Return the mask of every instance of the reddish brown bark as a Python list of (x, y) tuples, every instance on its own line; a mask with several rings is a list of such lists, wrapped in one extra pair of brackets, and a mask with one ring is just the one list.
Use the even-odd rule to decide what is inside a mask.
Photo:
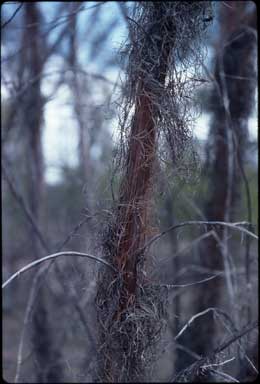
[(153, 119), (153, 107), (149, 95), (143, 94), (138, 98), (136, 113), (132, 129), (128, 157), (127, 170), (124, 183), (122, 186), (122, 193), (120, 201), (119, 218), (122, 228), (119, 237), (117, 261), (118, 266), (121, 271), (126, 271), (126, 286), (129, 293), (133, 294), (135, 290), (136, 268), (136, 260), (137, 252), (144, 242), (147, 225), (147, 202), (152, 172), (155, 153), (155, 127)]
[[(144, 67), (140, 77), (143, 77), (138, 86), (135, 107), (135, 114), (132, 123), (127, 157), (126, 172), (121, 184), (119, 205), (117, 223), (117, 236), (118, 240), (115, 258), (116, 265), (123, 275), (124, 282), (120, 308), (116, 316), (118, 319), (122, 310), (126, 309), (129, 304), (133, 304), (136, 290), (137, 270), (138, 255), (141, 248), (144, 246), (146, 235), (149, 230), (149, 213), (151, 185), (155, 157), (156, 155), (156, 123), (158, 122), (159, 112), (154, 102), (158, 95), (155, 91), (150, 88), (149, 83), (145, 77), (150, 73), (149, 69)], [(152, 76), (163, 88), (165, 81), (171, 45), (170, 39), (164, 39), (165, 31), (160, 30), (161, 26), (158, 24), (153, 25), (154, 30), (149, 32), (153, 33), (158, 29), (157, 33), (162, 38), (157, 40), (157, 49), (161, 53), (157, 63), (153, 68)], [(174, 27), (171, 20), (167, 20), (166, 26), (173, 35)], [(160, 6), (156, 5), (154, 10), (160, 12)], [(149, 44), (154, 44), (154, 42), (148, 42), (147, 47), (149, 51)]]
[[(99, 316), (101, 324), (101, 343), (103, 350), (103, 359), (101, 363), (102, 373), (106, 380), (115, 381), (117, 377), (121, 381), (134, 381), (142, 376), (144, 368), (150, 363), (142, 360), (151, 353), (152, 343), (148, 340), (143, 344), (139, 336), (139, 329), (143, 330), (147, 339), (153, 339), (160, 327), (160, 320), (150, 312), (143, 324), (143, 316), (139, 316), (139, 309), (143, 309), (142, 304), (149, 309), (151, 304), (159, 309), (164, 306), (162, 297), (160, 293), (148, 286), (146, 294), (140, 271), (143, 269), (145, 260), (144, 247), (146, 239), (150, 230), (150, 210), (152, 206), (152, 195), (153, 177), (157, 147), (158, 130), (166, 114), (164, 109), (167, 102), (165, 95), (165, 79), (170, 65), (174, 68), (173, 60), (181, 60), (179, 56), (171, 53), (174, 49), (178, 50), (180, 42), (177, 35), (178, 28), (186, 17), (197, 17), (204, 11), (198, 2), (194, 7), (192, 3), (174, 2), (143, 2), (133, 15), (137, 16), (136, 20), (128, 18), (135, 26), (130, 31), (131, 40), (127, 82), (126, 87), (130, 93), (126, 106), (135, 108), (128, 139), (127, 153), (123, 167), (124, 171), (119, 191), (119, 196), (115, 218), (116, 222), (109, 226), (105, 233), (103, 245), (104, 251), (111, 261), (118, 269), (120, 273), (107, 278), (98, 293)], [(174, 89), (174, 81), (170, 81), (173, 70), (169, 72), (169, 82)], [(174, 129), (175, 125), (170, 126)], [(172, 60), (170, 64), (170, 55)]]
[(153, 104), (151, 91), (147, 90), (143, 82), (139, 86), (139, 95), (136, 102), (136, 110), (132, 126), (128, 153), (126, 174), (121, 185), (121, 193), (118, 217), (119, 228), (116, 261), (117, 267), (123, 274), (124, 282), (124, 286), (120, 309), (118, 314), (133, 302), (135, 296), (137, 273), (137, 266), (139, 250), (143, 247), (149, 226), (149, 208), (150, 202), (151, 182), (156, 151), (156, 125), (157, 111)]

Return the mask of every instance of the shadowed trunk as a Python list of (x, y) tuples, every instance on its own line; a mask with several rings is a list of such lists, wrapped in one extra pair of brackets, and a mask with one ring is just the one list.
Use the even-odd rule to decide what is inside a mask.
[[(212, 91), (210, 103), (210, 110), (212, 117), (209, 137), (208, 160), (207, 169), (209, 180), (209, 196), (205, 208), (205, 215), (208, 221), (233, 221), (240, 196), (241, 184), (245, 182), (243, 174), (244, 170), (243, 166), (245, 158), (248, 135), (247, 125), (253, 106), (255, 94), (255, 67), (256, 33), (248, 24), (254, 20), (246, 14), (246, 2), (234, 2), (232, 10), (230, 10), (222, 4), (221, 9), (223, 20), (220, 39), (217, 45), (218, 50), (215, 67), (215, 77), (221, 96), (216, 88)], [(216, 329), (212, 313), (208, 313), (203, 319), (197, 321), (180, 341), (200, 355), (207, 355), (214, 347), (215, 333)], [(199, 287), (196, 293), (194, 313), (198, 313), (210, 307), (219, 307), (222, 301), (223, 287), (223, 281), (225, 292), (227, 287), (223, 279), (215, 279), (208, 282), (206, 287)], [(211, 237), (206, 239), (201, 247), (200, 260), (202, 266), (212, 271), (224, 270), (223, 252), (219, 243)], [(185, 355), (180, 369), (192, 363), (192, 359)], [(216, 229), (217, 234), (222, 243), (224, 230)], [(229, 121), (223, 103), (227, 101), (230, 117)], [(200, 381), (209, 380), (207, 376), (200, 377)], [(227, 130), (232, 131), (230, 150), (230, 137)], [(249, 210), (251, 209), (249, 195)], [(231, 283), (234, 283), (231, 276)], [(228, 101), (223, 100), (227, 97)], [(228, 204), (228, 195), (230, 195)]]
[[(41, 85), (43, 65), (40, 35), (40, 27), (41, 15), (37, 3), (32, 3), (24, 5), (25, 19), (25, 35), (26, 47), (25, 51), (26, 59), (26, 74), (25, 78), (27, 82), (31, 81), (32, 83), (28, 88), (24, 96), (24, 110), (23, 125), (28, 139), (27, 154), (27, 175), (29, 207), (34, 218), (39, 227), (41, 227), (43, 210), (43, 187), (44, 183), (43, 166), (42, 139), (43, 99), (41, 92)], [(47, 307), (47, 303), (45, 295), (45, 285), (43, 284), (37, 293), (36, 304), (32, 316), (33, 316), (32, 339), (35, 352), (35, 372), (38, 382), (59, 382), (60, 372), (56, 368), (59, 355), (53, 351), (51, 332), (48, 316)], [(34, 257), (38, 258), (42, 256), (41, 247), (36, 233), (32, 229), (30, 237)]]

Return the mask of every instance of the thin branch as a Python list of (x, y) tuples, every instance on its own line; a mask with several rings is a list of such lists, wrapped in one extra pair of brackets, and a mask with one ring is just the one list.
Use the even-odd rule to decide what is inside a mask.
[(223, 372), (218, 371), (214, 369), (210, 369), (211, 372), (224, 378), (228, 380), (228, 382), (234, 382), (239, 383), (239, 381), (233, 377)]
[(155, 236), (147, 242), (144, 246), (140, 251), (142, 251), (163, 236), (171, 231), (185, 226), (196, 225), (208, 225), (215, 226), (219, 225), (221, 226), (228, 227), (235, 230), (246, 233), (248, 235), (258, 240), (258, 236), (256, 235), (252, 232), (240, 226), (243, 225), (247, 225), (250, 223), (243, 221), (245, 222), (239, 222), (229, 223), (221, 221), (185, 221), (187, 222), (182, 222), (178, 224), (174, 225), (163, 231), (159, 234)]
[(172, 259), (179, 256), (180, 254), (185, 253), (189, 250), (194, 246), (196, 245), (206, 238), (212, 236), (215, 238), (214, 234), (217, 233), (213, 230), (210, 230), (210, 231), (202, 235), (195, 239), (185, 247), (177, 251), (171, 258)]
[(207, 218), (203, 212), (201, 208), (199, 208), (197, 204), (192, 200), (183, 192), (182, 193), (182, 197), (191, 207), (199, 216), (202, 220), (207, 220)]
[[(224, 326), (225, 329), (232, 335), (233, 335), (238, 332), (238, 330), (231, 320), (226, 316), (225, 319), (228, 320), (229, 325), (222, 319), (218, 312), (216, 312), (216, 315)], [(249, 358), (246, 353), (244, 348), (242, 345), (241, 341), (238, 341), (238, 345), (244, 356), (244, 357), (254, 371), (255, 372), (258, 374), (258, 372), (253, 363)]]
[[(47, 72), (43, 73), (41, 72), (36, 76), (33, 78), (29, 79), (27, 83), (23, 85), (23, 87), (17, 91), (11, 92), (10, 90), (11, 95), (5, 98), (6, 102), (10, 101), (14, 101), (14, 98), (18, 99), (23, 96), (26, 91), (31, 87), (40, 79), (46, 78), (47, 77), (51, 77), (56, 74), (61, 74), (59, 75), (64, 76), (67, 72), (71, 70), (70, 68), (66, 68), (68, 69), (56, 70), (52, 70), (51, 72)], [(110, 80), (101, 74), (89, 72), (79, 67), (73, 68), (76, 72), (80, 73), (84, 76), (103, 81), (114, 86), (116, 85), (120, 87), (123, 87), (119, 84), (116, 84), (114, 81)], [(7, 134), (5, 134), (4, 139), (3, 137), (2, 142), (5, 142)], [(14, 82), (9, 82), (12, 83)]]
[(215, 363), (204, 365), (200, 368), (210, 368), (216, 366), (221, 366), (227, 364), (227, 363), (235, 360), (235, 357), (233, 357), (229, 359), (219, 363)]
[(178, 349), (182, 350), (183, 351), (189, 355), (190, 356), (197, 360), (201, 359), (201, 356), (199, 355), (195, 352), (189, 349), (181, 344), (177, 343), (174, 343), (175, 348)]
[(217, 277), (218, 277), (224, 273), (221, 272), (217, 274), (209, 277), (202, 280), (196, 281), (191, 283), (175, 285), (173, 284), (156, 284), (156, 286), (164, 286), (168, 288), (184, 288), (189, 286), (193, 286), (194, 285), (203, 283), (211, 280)]
[[(78, 8), (75, 10), (71, 12), (64, 15), (59, 16), (56, 18), (55, 18), (49, 22), (46, 22), (42, 25), (46, 26), (50, 26), (55, 23), (55, 27), (67, 22), (71, 17), (81, 12), (90, 10), (94, 8), (98, 7), (106, 3), (103, 0), (102, 2), (98, 2), (98, 3), (86, 8), (84, 5), (80, 8)], [(25, 26), (21, 27), (15, 27), (15, 29), (29, 29), (35, 26), (36, 23), (30, 23)], [(64, 19), (66, 20), (61, 20)]]
[(23, 267), (15, 273), (2, 285), (2, 289), (6, 287), (7, 285), (21, 274), (38, 265), (48, 260), (56, 258), (62, 256), (77, 256), (89, 258), (96, 261), (101, 263), (111, 268), (112, 270), (117, 271), (113, 266), (104, 260), (95, 256), (89, 254), (73, 251), (67, 251), (63, 252), (59, 252), (54, 254), (48, 255), (32, 262)]
[(14, 197), (22, 208), (33, 229), (39, 240), (44, 249), (48, 251), (48, 245), (44, 238), (43, 237), (41, 232), (33, 216), (30, 211), (27, 207), (25, 202), (22, 196), (17, 190), (13, 182), (9, 176), (8, 171), (2, 161), (2, 167), (3, 175)]
[[(179, 382), (182, 377), (186, 374), (191, 375), (191, 372), (198, 372), (199, 368), (203, 366), (206, 362), (216, 358), (216, 355), (223, 351), (227, 348), (232, 344), (250, 332), (254, 329), (258, 327), (258, 321), (255, 321), (242, 329), (240, 332), (238, 332), (233, 336), (226, 341), (220, 346), (207, 356), (202, 357), (202, 358), (184, 369), (172, 378), (170, 382)], [(202, 311), (201, 314), (202, 316)]]
[[(7, 169), (2, 165), (3, 173), (14, 197), (17, 201), (21, 207), (39, 239), (42, 246), (44, 250), (48, 253), (50, 253), (49, 247), (42, 234), (39, 228), (26, 204), (22, 195), (18, 192), (16, 187), (10, 177), (9, 177)], [(24, 325), (18, 350), (18, 355), (15, 382), (18, 382), (22, 361), (22, 357), (23, 343), (25, 332), (25, 327), (28, 323), (29, 315), (31, 311), (36, 294), (36, 285), (39, 279), (43, 274), (43, 272), (47, 272), (52, 265), (56, 260), (54, 259), (49, 265), (46, 269), (38, 271), (34, 278), (32, 285), (31, 293), (26, 310), (25, 316)], [(92, 335), (88, 328), (83, 311), (76, 299), (76, 295), (69, 291), (69, 295), (70, 295), (76, 310), (90, 340), (93, 346), (94, 344)], [(62, 244), (62, 245), (57, 248), (59, 253), (77, 230), (84, 224), (85, 220), (80, 222), (66, 238)], [(60, 281), (66, 291), (66, 287), (61, 277), (61, 273), (57, 267), (57, 272), (59, 275)], [(7, 164), (8, 162), (7, 158), (6, 160)]]
[(243, 330), (242, 330), (235, 335), (230, 338), (220, 346), (214, 350), (214, 354), (220, 353), (221, 352), (227, 348), (232, 344), (248, 333), (252, 331), (254, 329), (258, 327), (258, 321), (254, 321), (254, 322), (243, 328)]
[(227, 3), (228, 2), (222, 1), (222, 4), (227, 7), (233, 10), (234, 8), (234, 7)]
[[(65, 23), (68, 23), (69, 18), (75, 14), (79, 12), (86, 11), (99, 6), (106, 3), (105, 0), (87, 8), (82, 8), (75, 11), (67, 15), (57, 17), (58, 22), (56, 23), (55, 24), (56, 20), (54, 20), (48, 23), (44, 23), (46, 25), (50, 24), (48, 30), (44, 32), (38, 37), (43, 38), (44, 38), (49, 35), (50, 32), (57, 27)], [(68, 29), (66, 24), (64, 28), (65, 29), (62, 29), (60, 33), (54, 42), (47, 50), (47, 52), (43, 59), (44, 63), (54, 52), (57, 47), (61, 42), (68, 32)], [(17, 50), (17, 51), (2, 59), (1, 62), (2, 63), (10, 60), (17, 55), (24, 49), (27, 47), (27, 43), (23, 45)], [(35, 24), (33, 23), (29, 25), (26, 27), (30, 28), (34, 26)], [(61, 17), (66, 18), (65, 20), (60, 20)], [(24, 27), (21, 28), (24, 29)]]
[[(228, 123), (228, 127), (226, 128), (231, 128), (233, 145), (234, 145), (238, 164), (245, 187), (246, 193), (246, 197), (248, 216), (248, 220), (251, 224), (252, 210), (251, 196), (250, 191), (249, 184), (243, 165), (240, 154), (239, 148), (237, 144), (237, 137), (235, 129), (233, 129), (232, 125), (232, 121), (229, 110), (227, 105), (222, 101), (226, 116), (226, 119)], [(248, 302), (249, 302), (247, 310), (249, 322), (251, 317), (250, 304), (250, 240), (248, 237), (246, 240), (246, 255), (245, 259), (247, 288), (248, 292)], [(220, 100), (222, 100), (222, 93), (219, 85), (214, 75), (210, 72), (205, 64), (198, 58), (199, 61), (209, 79), (213, 82), (215, 86), (219, 96)], [(246, 32), (242, 32), (234, 37), (233, 39), (228, 41), (224, 46), (225, 47), (229, 45), (237, 39), (238, 39)], [(223, 90), (226, 90), (226, 86), (224, 76), (224, 71), (222, 71), (222, 82)], [(227, 6), (229, 6), (224, 2), (222, 3)], [(253, 30), (254, 34), (256, 32)], [(192, 51), (196, 54), (194, 50)], [(227, 97), (227, 92), (225, 96)]]
[(215, 310), (215, 308), (207, 308), (207, 309), (203, 311), (198, 313), (190, 318), (188, 322), (185, 325), (179, 332), (175, 337), (174, 340), (177, 340), (187, 329), (192, 323), (195, 320), (199, 317), (200, 317), (210, 312)]
[[(215, 80), (218, 85), (218, 93), (221, 99), (224, 109), (224, 114), (225, 120), (224, 120), (226, 132), (227, 163), (227, 182), (225, 199), (224, 206), (224, 221), (229, 222), (231, 218), (231, 209), (233, 200), (232, 197), (232, 190), (234, 182), (234, 156), (235, 148), (233, 138), (233, 124), (229, 108), (228, 99), (229, 101), (227, 86), (225, 79), (221, 75), (219, 81)], [(229, 251), (228, 232), (227, 226), (225, 227), (223, 233), (223, 258), (225, 271), (227, 272), (226, 277), (227, 289), (230, 299), (230, 303), (236, 302), (235, 293), (235, 281), (233, 281), (229, 272), (232, 267), (233, 262), (232, 257)], [(220, 73), (224, 73), (223, 54), (219, 62), (220, 68)], [(235, 312), (235, 316), (237, 315)]]
[(82, 226), (92, 218), (91, 216), (87, 216), (89, 217), (84, 217), (84, 219), (82, 220), (77, 224), (75, 226), (72, 230), (67, 236), (61, 244), (62, 245), (58, 246), (58, 251), (61, 251), (70, 240), (79, 230)]
[(4, 25), (1, 25), (1, 29), (7, 26), (14, 18), (18, 12), (19, 12), (23, 5), (23, 3), (21, 3), (17, 8), (13, 14), (7, 21), (2, 24)]

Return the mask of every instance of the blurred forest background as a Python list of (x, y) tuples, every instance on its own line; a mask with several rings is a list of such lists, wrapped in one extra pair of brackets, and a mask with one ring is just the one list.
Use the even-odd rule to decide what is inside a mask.
[[(49, 254), (64, 251), (86, 252), (102, 258), (101, 239), (114, 202), (117, 198), (120, 175), (117, 171), (115, 159), (120, 149), (120, 111), (126, 71), (128, 28), (133, 21), (129, 15), (136, 2), (4, 2), (1, 7), (1, 52), (2, 224), (3, 282), (24, 265)], [(192, 97), (190, 127), (193, 134), (183, 160), (175, 167), (171, 161), (157, 160), (153, 207), (153, 227), (148, 236), (153, 237), (174, 224), (190, 221), (248, 222), (241, 227), (258, 234), (258, 189), (257, 104), (257, 52), (256, 5), (251, 1), (212, 1), (212, 16), (202, 41), (204, 56), (199, 64), (201, 77)], [(258, 317), (258, 252), (256, 239), (233, 228), (204, 225), (189, 225), (167, 233), (151, 245), (146, 271), (147, 277), (153, 282), (167, 285), (168, 302), (164, 316), (165, 330), (150, 372), (152, 381), (186, 381), (180, 374), (202, 356), (206, 356)], [(96, 379), (99, 350), (95, 300), (98, 282), (97, 275), (99, 264), (92, 260), (70, 256), (49, 261), (23, 274), (3, 290), (3, 378), (8, 382), (91, 382)], [(246, 382), (254, 380), (258, 373), (258, 332), (254, 329), (223, 350), (208, 373), (199, 380)], [(223, 70), (226, 76), (225, 103), (229, 106), (230, 118), (236, 134), (235, 141), (229, 138), (217, 85), (223, 90), (222, 78)], [(190, 327), (183, 329), (191, 318)], [(195, 76), (191, 66), (189, 76)], [(229, 193), (228, 207), (225, 193)], [(231, 182), (228, 172), (232, 168)], [(218, 58), (224, 53), (223, 62)]]

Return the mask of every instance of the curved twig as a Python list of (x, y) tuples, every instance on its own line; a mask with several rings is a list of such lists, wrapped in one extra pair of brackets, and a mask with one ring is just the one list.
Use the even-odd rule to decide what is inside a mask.
[(226, 227), (243, 232), (252, 237), (258, 240), (258, 236), (256, 235), (252, 232), (240, 226), (243, 225), (249, 224), (250, 223), (244, 221), (242, 222), (237, 222), (231, 223), (220, 221), (185, 221), (187, 222), (182, 222), (178, 224), (176, 224), (163, 231), (159, 234), (155, 236), (147, 242), (144, 246), (140, 251), (142, 251), (163, 236), (169, 232), (176, 229), (184, 226), (197, 225), (218, 225)]
[(86, 257), (92, 259), (105, 265), (109, 267), (115, 271), (117, 271), (113, 266), (104, 260), (95, 256), (88, 254), (80, 252), (72, 251), (67, 251), (63, 252), (60, 252), (46, 256), (26, 265), (19, 270), (15, 273), (7, 280), (2, 285), (2, 289), (4, 288), (12, 281), (23, 273), (36, 266), (37, 265), (42, 263), (48, 260), (53, 259), (57, 257), (64, 256), (75, 256)]
[(189, 320), (179, 332), (175, 337), (174, 340), (176, 340), (180, 337), (196, 318), (200, 317), (208, 313), (209, 312), (214, 311), (217, 309), (215, 308), (207, 308), (207, 309), (201, 312), (196, 314), (189, 319)]

